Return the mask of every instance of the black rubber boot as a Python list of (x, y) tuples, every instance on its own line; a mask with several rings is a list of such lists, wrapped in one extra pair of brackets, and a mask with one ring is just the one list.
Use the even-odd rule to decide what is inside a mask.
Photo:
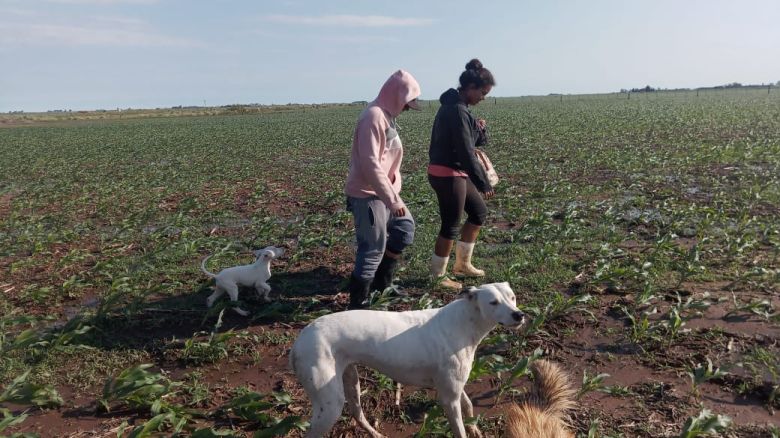
[[(392, 283), (398, 264), (398, 259), (389, 257), (385, 255), (382, 259), (371, 284), (371, 291), (376, 290), (382, 292), (389, 287), (393, 286)], [(394, 290), (397, 295), (404, 296), (409, 295), (398, 287), (394, 287)]]
[(365, 302), (368, 297), (369, 289), (371, 282), (368, 280), (364, 280), (351, 276), (348, 288), (350, 298), (350, 302), (348, 306), (348, 310), (361, 309), (366, 308)]

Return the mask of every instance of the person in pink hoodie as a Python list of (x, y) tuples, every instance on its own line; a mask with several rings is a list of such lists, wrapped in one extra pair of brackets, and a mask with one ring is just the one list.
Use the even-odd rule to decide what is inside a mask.
[(354, 134), (348, 175), (345, 190), (348, 208), (354, 216), (357, 244), (356, 259), (348, 288), (350, 295), (349, 309), (362, 308), (370, 290), (382, 291), (391, 286), (394, 274), (403, 250), (413, 242), (415, 226), (414, 219), (400, 196), (402, 181), (400, 170), (403, 154), (403, 148), (395, 118), (408, 109), (419, 109), (417, 99), (421, 93), (419, 85), (411, 73), (398, 69), (383, 85), (378, 96), (359, 116)]

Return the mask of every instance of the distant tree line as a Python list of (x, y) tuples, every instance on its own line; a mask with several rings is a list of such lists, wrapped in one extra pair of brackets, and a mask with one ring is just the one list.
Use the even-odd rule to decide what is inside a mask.
[(679, 91), (702, 90), (716, 90), (740, 88), (765, 88), (774, 86), (780, 88), (780, 80), (773, 84), (746, 84), (744, 85), (738, 82), (734, 82), (727, 84), (709, 87), (685, 88), (676, 88), (672, 89), (656, 88), (649, 85), (641, 88), (623, 89), (620, 90), (621, 93), (637, 93), (661, 91)]

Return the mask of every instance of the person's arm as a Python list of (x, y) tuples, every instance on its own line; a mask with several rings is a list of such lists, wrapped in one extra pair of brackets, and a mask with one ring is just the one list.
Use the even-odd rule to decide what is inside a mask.
[(492, 193), (493, 191), (482, 166), (478, 163), (474, 148), (471, 132), (472, 126), (472, 122), (467, 112), (459, 108), (453, 118), (454, 122), (451, 128), (455, 131), (452, 138), (459, 161), (478, 191), (482, 193)]
[(489, 140), (489, 138), (486, 127), (486, 121), (483, 119), (478, 119), (476, 122), (477, 127), (478, 137), (475, 143), (475, 146), (483, 146), (487, 144)]
[(390, 210), (395, 213), (401, 209), (406, 207), (399, 194), (395, 192), (389, 177), (380, 165), (380, 156), (382, 145), (386, 144), (385, 133), (381, 126), (370, 118), (362, 119), (356, 133), (358, 149), (358, 157), (363, 177), (370, 183), (377, 195)]

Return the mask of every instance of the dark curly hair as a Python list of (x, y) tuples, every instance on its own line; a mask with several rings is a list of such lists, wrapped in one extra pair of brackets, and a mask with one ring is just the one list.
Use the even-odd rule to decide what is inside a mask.
[(459, 89), (465, 89), (471, 86), (479, 88), (489, 85), (490, 86), (495, 86), (495, 80), (491, 72), (487, 69), (483, 67), (482, 62), (475, 58), (466, 63), (465, 71), (461, 73), (459, 80), (460, 85)]

